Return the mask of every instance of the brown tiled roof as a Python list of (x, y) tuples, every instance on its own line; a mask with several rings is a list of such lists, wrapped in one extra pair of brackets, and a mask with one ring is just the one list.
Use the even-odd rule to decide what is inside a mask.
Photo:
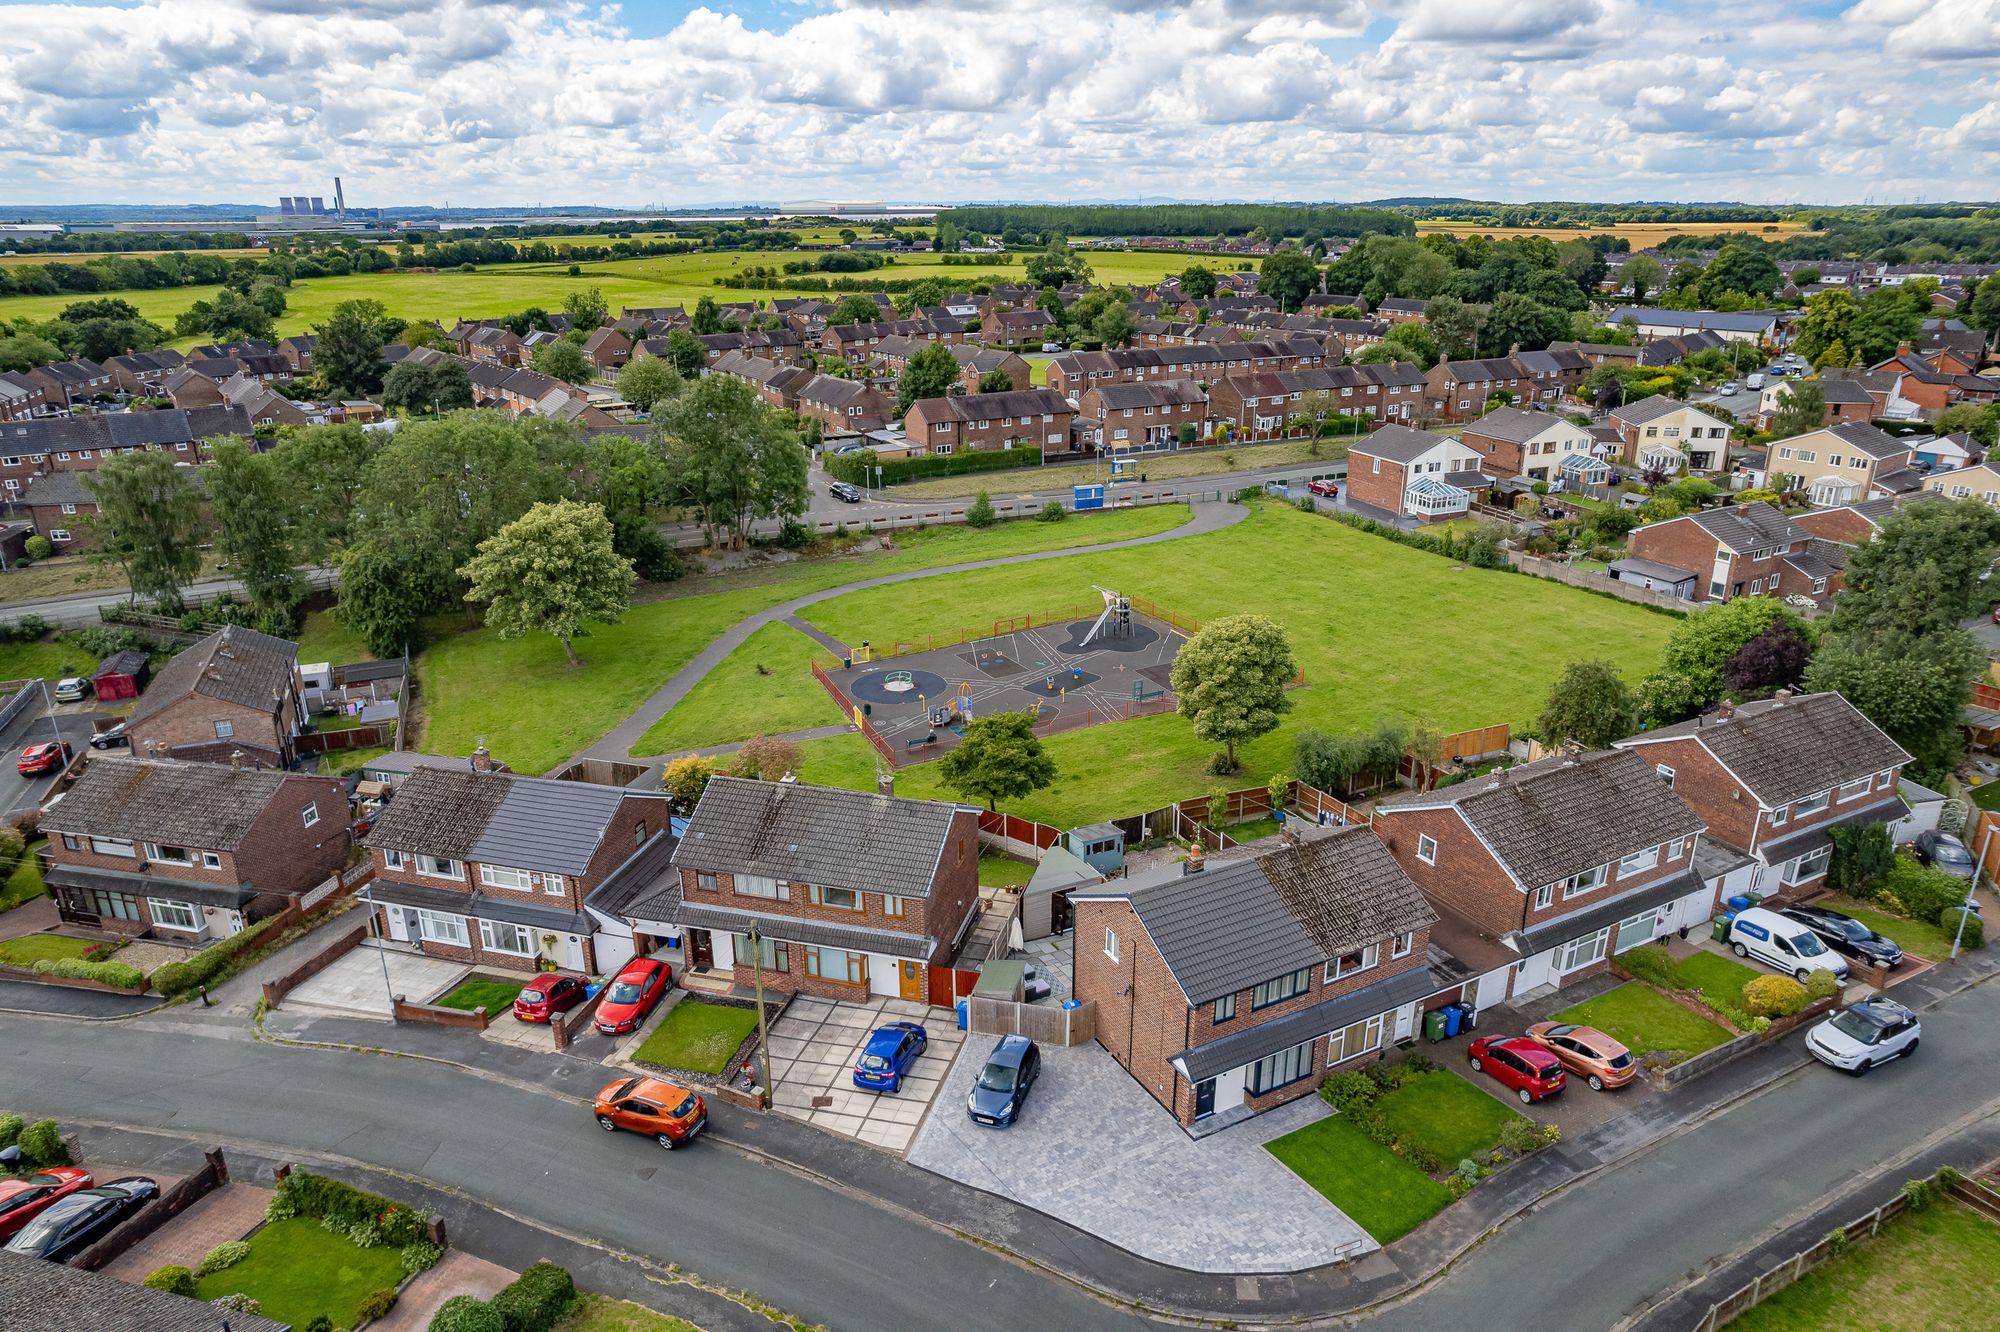
[(234, 849), (285, 781), (307, 779), (247, 766), (239, 770), (224, 764), (171, 762), (121, 757), (95, 757), (66, 796), (43, 817), (45, 830), (217, 849)]
[(1831, 692), (1743, 703), (1726, 720), (1714, 714), (1659, 728), (1617, 743), (1642, 750), (1647, 741), (1693, 736), (1765, 805), (1778, 806), (1908, 762), (1911, 756), (1841, 695)]
[(291, 691), (296, 668), (297, 644), (233, 624), (184, 649), (159, 671), (131, 716), (135, 724), (182, 698), (196, 694), (263, 711), (275, 711), (278, 699)]

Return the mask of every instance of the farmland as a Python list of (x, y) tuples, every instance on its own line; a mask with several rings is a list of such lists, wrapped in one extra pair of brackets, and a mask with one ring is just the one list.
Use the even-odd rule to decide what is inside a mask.
[(1707, 236), (1733, 232), (1748, 232), (1773, 242), (1781, 241), (1803, 230), (1803, 225), (1796, 221), (1734, 222), (1729, 223), (1695, 222), (1666, 223), (1660, 222), (1603, 224), (1575, 228), (1557, 227), (1498, 227), (1448, 220), (1420, 220), (1416, 224), (1418, 234), (1441, 233), (1462, 237), (1478, 234), (1498, 240), (1527, 236), (1545, 236), (1557, 242), (1592, 235), (1610, 234), (1629, 241), (1634, 250), (1650, 248), (1675, 235)]

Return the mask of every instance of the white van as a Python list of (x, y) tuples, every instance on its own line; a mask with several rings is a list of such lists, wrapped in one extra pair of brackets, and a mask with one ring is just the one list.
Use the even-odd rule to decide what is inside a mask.
[(1731, 924), (1729, 943), (1738, 956), (1755, 960), (1792, 976), (1803, 984), (1813, 971), (1832, 971), (1844, 983), (1850, 973), (1846, 961), (1832, 952), (1812, 930), (1775, 912), (1758, 908), (1749, 908), (1737, 914)]
[(1746, 387), (1751, 390), (1761, 390), (1764, 386), (1766, 379), (1765, 375), (1761, 373), (1751, 373), (1745, 380)]

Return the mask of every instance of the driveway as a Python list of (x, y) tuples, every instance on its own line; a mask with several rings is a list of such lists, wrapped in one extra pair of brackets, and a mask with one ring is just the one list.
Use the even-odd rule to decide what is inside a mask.
[(1378, 1246), (1362, 1229), (1263, 1149), (1265, 1143), (1332, 1113), (1317, 1096), (1307, 1097), (1195, 1141), (1094, 1041), (1068, 1048), (1043, 1045), (1044, 1069), (1017, 1123), (1003, 1131), (975, 1126), (962, 1107), (994, 1038), (974, 1035), (945, 1078), (940, 1101), (925, 1121), (907, 1157), (917, 1166), (1038, 1209), (1150, 1260), (1205, 1272), (1281, 1272), (1298, 1270), (1365, 1253)]
[[(879, 998), (857, 1003), (796, 996), (769, 1030), (774, 1107), (779, 1113), (895, 1153), (904, 1153), (944, 1083), (944, 1075), (966, 1039), (951, 1011), (899, 999)], [(855, 1087), (850, 1076), (863, 1044), (874, 1028), (897, 1021), (915, 1021), (925, 1026), (929, 1043), (895, 1094), (864, 1091)]]
[(449, 987), (472, 968), (464, 964), (364, 944), (349, 951), (316, 976), (301, 984), (285, 997), (282, 1007), (315, 1009), (344, 1016), (391, 1020), (390, 993), (414, 1002), (425, 1002)]

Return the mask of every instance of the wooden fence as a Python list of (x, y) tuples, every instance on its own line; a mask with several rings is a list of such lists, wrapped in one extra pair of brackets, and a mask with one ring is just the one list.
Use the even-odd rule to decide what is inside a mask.
[(363, 748), (382, 748), (392, 746), (397, 732), (397, 723), (391, 719), (341, 730), (304, 732), (295, 737), (296, 750), (302, 754), (317, 754)]
[(982, 839), (998, 845), (999, 849), (1036, 859), (1061, 838), (1061, 830), (1049, 825), (1011, 815), (988, 810), (979, 814), (979, 829)]
[(1521, 572), (1576, 587), (1611, 595), (1640, 604), (1685, 614), (1693, 610), (1698, 603), (1678, 598), (1669, 592), (1646, 588), (1638, 584), (1611, 578), (1608, 574), (1575, 568), (1558, 561), (1510, 550), (1506, 556)]
[(927, 967), (927, 1000), (933, 1006), (953, 1009), (959, 999), (970, 994), (980, 977), (979, 970), (932, 965)]
[(1073, 1046), (1095, 1038), (1095, 1001), (1085, 1001), (1074, 1007), (1030, 1004), (973, 995), (968, 1000), (968, 1024), (970, 1032), (991, 1035), (1019, 1034), (1048, 1045)]

